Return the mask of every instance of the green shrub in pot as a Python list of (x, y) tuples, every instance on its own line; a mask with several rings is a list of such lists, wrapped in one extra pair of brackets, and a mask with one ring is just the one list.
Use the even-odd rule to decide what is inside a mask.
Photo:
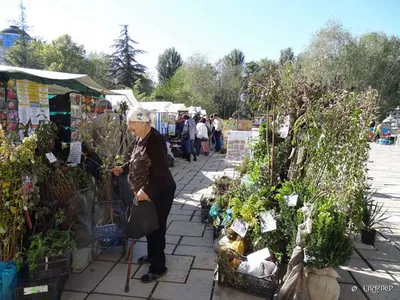
[(387, 210), (383, 210), (383, 203), (378, 203), (373, 197), (373, 192), (366, 194), (364, 198), (363, 206), (361, 234), (361, 241), (365, 244), (374, 245), (376, 236), (376, 229), (381, 228), (385, 228), (377, 225), (385, 220), (390, 216), (385, 216)]
[(353, 253), (354, 247), (353, 241), (349, 234), (346, 219), (347, 215), (346, 211), (342, 211), (334, 205), (334, 199), (319, 198), (312, 216), (312, 232), (305, 237), (305, 242), (304, 246), (306, 255), (306, 266), (321, 269), (330, 267), (335, 269), (341, 265), (345, 265)]

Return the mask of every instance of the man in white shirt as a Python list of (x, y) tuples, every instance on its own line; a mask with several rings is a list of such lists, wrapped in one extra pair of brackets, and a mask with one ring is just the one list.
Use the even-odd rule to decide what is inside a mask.
[(221, 139), (223, 128), (224, 127), (223, 120), (217, 115), (219, 114), (214, 114), (213, 117), (213, 124), (215, 132), (214, 133), (216, 142), (215, 149), (216, 152), (220, 152), (221, 150)]

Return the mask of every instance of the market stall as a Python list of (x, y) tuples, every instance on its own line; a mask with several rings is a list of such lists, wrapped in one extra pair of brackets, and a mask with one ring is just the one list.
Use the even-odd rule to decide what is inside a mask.
[[(71, 264), (82, 267), (82, 262), (76, 259), (76, 248), (84, 247), (93, 240), (93, 229), (104, 224), (97, 221), (92, 225), (93, 219), (101, 220), (100, 211), (93, 208), (94, 219), (91, 212), (96, 195), (91, 175), (85, 172), (82, 157), (83, 128), (93, 119), (97, 104), (104, 90), (86, 75), (62, 73), (0, 66), (0, 115), (1, 119), (0, 138), (0, 206), (3, 208), (0, 213), (0, 267), (2, 278), (0, 292), (3, 299), (12, 299), (13, 295), (18, 299), (58, 299), (63, 283), (71, 270)], [(107, 206), (104, 211), (106, 216), (112, 215), (115, 223), (117, 209)], [(90, 256), (79, 253), (79, 257), (86, 258)], [(5, 273), (9, 278), (5, 282)]]

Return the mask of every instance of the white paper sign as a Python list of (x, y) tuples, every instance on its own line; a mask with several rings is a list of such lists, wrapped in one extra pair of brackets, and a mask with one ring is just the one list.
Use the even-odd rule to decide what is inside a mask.
[(70, 145), (70, 149), (69, 156), (67, 160), (67, 161), (71, 163), (75, 163), (80, 164), (81, 162), (82, 149), (82, 145), (81, 142), (72, 142)]
[(247, 259), (250, 264), (256, 263), (260, 263), (264, 261), (271, 256), (271, 255), (268, 248), (265, 248), (258, 251), (252, 253), (247, 256)]
[(28, 122), (30, 118), (29, 113), (30, 115), (30, 109), (29, 105), (26, 105), (20, 104), (18, 107), (19, 122), (22, 124), (26, 125)]
[(231, 229), (237, 233), (237, 234), (243, 238), (244, 238), (247, 232), (249, 224), (244, 221), (239, 219), (235, 219), (231, 227)]
[(295, 193), (292, 194), (284, 197), (287, 205), (290, 206), (296, 206), (298, 202), (298, 195)]
[(261, 223), (261, 232), (263, 233), (275, 230), (277, 229), (276, 221), (274, 217), (274, 213), (271, 209), (270, 211), (260, 213)]
[(57, 159), (52, 152), (48, 152), (50, 153), (46, 153), (46, 156), (50, 163), (53, 163), (57, 161)]

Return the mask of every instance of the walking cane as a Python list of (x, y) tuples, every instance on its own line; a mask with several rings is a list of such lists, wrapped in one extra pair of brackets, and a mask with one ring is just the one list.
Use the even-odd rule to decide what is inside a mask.
[(128, 266), (127, 273), (125, 288), (125, 293), (128, 293), (130, 288), (129, 287), (130, 278), (132, 262), (133, 254), (134, 239), (131, 239), (130, 243), (129, 254)]

